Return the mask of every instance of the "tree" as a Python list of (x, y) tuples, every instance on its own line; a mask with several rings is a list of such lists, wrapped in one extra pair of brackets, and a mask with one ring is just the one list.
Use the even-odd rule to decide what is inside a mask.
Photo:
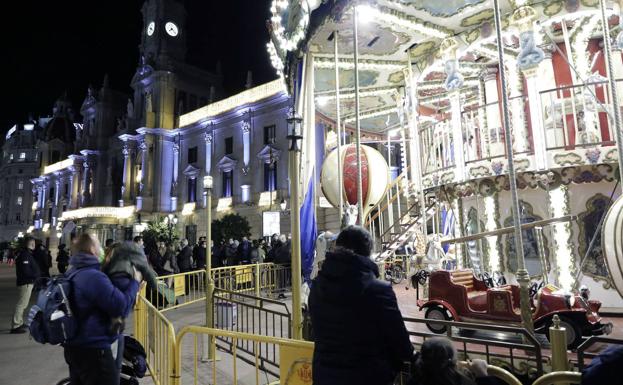
[(165, 242), (169, 242), (170, 237), (172, 241), (180, 239), (179, 233), (176, 227), (172, 225), (171, 231), (169, 231), (169, 225), (165, 221), (164, 217), (160, 217), (153, 221), (148, 222), (147, 228), (141, 233), (145, 244), (148, 248), (151, 247), (155, 247), (156, 243), (160, 240), (164, 240)]
[(247, 219), (237, 214), (227, 214), (223, 218), (212, 221), (211, 235), (216, 245), (229, 239), (240, 240), (244, 237), (249, 237), (251, 228)]

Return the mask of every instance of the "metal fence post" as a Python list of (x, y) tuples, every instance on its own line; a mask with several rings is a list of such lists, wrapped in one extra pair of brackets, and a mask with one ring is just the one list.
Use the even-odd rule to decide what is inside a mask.
[[(568, 370), (568, 360), (566, 336), (566, 331), (564, 327), (560, 327), (560, 319), (558, 315), (554, 315), (553, 320), (553, 325), (549, 329), (549, 333), (552, 355), (551, 361), (552, 365), (552, 371), (556, 372)], [(555, 384), (562, 385), (565, 384), (559, 382)]]
[[(255, 273), (254, 281), (255, 289), (255, 296), (259, 298), (261, 293), (261, 286), (260, 271), (261, 273), (260, 264), (256, 263), (254, 267)], [(255, 304), (258, 305), (259, 307), (259, 304)]]

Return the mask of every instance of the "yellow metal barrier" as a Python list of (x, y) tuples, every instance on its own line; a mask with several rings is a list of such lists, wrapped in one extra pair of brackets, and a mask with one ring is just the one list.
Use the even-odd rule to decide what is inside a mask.
[[(196, 326), (186, 326), (179, 332), (176, 339), (177, 343), (175, 348), (174, 385), (182, 385), (182, 380), (191, 379), (186, 377), (182, 378), (182, 361), (186, 367), (192, 364), (192, 378), (193, 384), (197, 384), (200, 378), (207, 378), (211, 385), (226, 383), (237, 384), (239, 380), (243, 378), (247, 381), (253, 376), (256, 385), (273, 382), (278, 380), (281, 385), (297, 385), (311, 383), (311, 362), (314, 344), (310, 342), (256, 335), (245, 333), (227, 331)], [(227, 360), (223, 357), (219, 360), (212, 360), (209, 364), (211, 371), (206, 367), (200, 366), (199, 359), (200, 352), (197, 348), (198, 337), (208, 337), (211, 342), (211, 349), (216, 349), (216, 337), (231, 339), (232, 353), (231, 360)], [(279, 377), (271, 376), (262, 368), (262, 361), (260, 357), (260, 351), (263, 347), (274, 350), (279, 357), (280, 366)], [(254, 352), (250, 359), (239, 358), (237, 349), (240, 341), (252, 343)], [(188, 334), (194, 335), (194, 344), (191, 350), (183, 349), (184, 337)], [(226, 368), (231, 370), (231, 377), (228, 377), (222, 367)], [(216, 365), (221, 365), (221, 371)], [(193, 356), (189, 361), (188, 355)], [(200, 373), (203, 369), (206, 373)]]
[[(212, 385), (227, 383), (238, 384), (239, 380), (250, 383), (253, 379), (256, 385), (274, 383), (285, 385), (300, 385), (312, 383), (312, 359), (314, 344), (310, 342), (244, 333), (197, 326), (186, 326), (176, 335), (173, 326), (159, 310), (149, 302), (143, 289), (137, 299), (134, 315), (134, 336), (143, 346), (147, 354), (147, 365), (156, 385), (172, 385), (208, 383)], [(579, 383), (581, 378), (580, 373), (566, 372), (555, 372), (539, 378), (533, 385), (548, 385), (554, 382), (565, 381), (571, 383)], [(520, 381), (507, 370), (491, 365), (487, 367), (489, 375), (495, 376), (509, 385), (521, 385)], [(208, 363), (202, 362), (203, 352), (202, 345), (206, 340), (210, 351)], [(184, 337), (189, 334), (194, 337), (192, 347), (183, 345)], [(222, 351), (221, 358), (215, 354), (217, 347)], [(276, 363), (273, 367), (266, 367), (269, 362)]]
[(502, 368), (492, 365), (488, 365), (488, 373), (490, 376), (494, 376), (503, 381), (509, 385), (522, 385), (522, 383), (512, 374), (508, 371)]
[[(291, 286), (291, 274), (290, 267), (271, 263), (263, 263), (261, 264), (254, 264), (222, 267), (211, 269), (211, 273), (215, 288), (228, 291), (251, 294), (258, 297), (269, 296), (289, 290)], [(162, 311), (167, 311), (205, 300), (205, 277), (206, 271), (202, 269), (188, 272), (157, 277), (158, 286), (157, 290), (150, 289), (145, 295), (156, 308)]]
[(168, 385), (173, 383), (171, 375), (175, 362), (174, 350), (176, 346), (175, 333), (174, 326), (142, 295), (138, 295), (134, 313), (134, 336), (143, 346), (147, 355), (146, 359), (149, 370), (156, 385)]
[(147, 297), (156, 308), (162, 311), (170, 310), (204, 300), (205, 300), (205, 270), (197, 270), (193, 271), (157, 277), (158, 287), (157, 291), (151, 290), (147, 293)]
[(550, 385), (556, 383), (567, 383), (580, 384), (582, 378), (581, 373), (576, 372), (564, 371), (560, 371), (558, 372), (553, 372), (542, 376), (535, 381), (532, 385)]

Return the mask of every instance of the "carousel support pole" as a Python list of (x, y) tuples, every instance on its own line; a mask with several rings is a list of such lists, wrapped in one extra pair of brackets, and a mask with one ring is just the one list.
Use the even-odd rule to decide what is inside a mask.
[(413, 76), (412, 63), (410, 53), (408, 50), (408, 70), (409, 92), (411, 111), (411, 121), (409, 122), (410, 138), (411, 145), (410, 143), (411, 162), (413, 181), (419, 191), (420, 211), (420, 215), (422, 219), (422, 233), (426, 240), (427, 236), (427, 220), (425, 194), (422, 180), (423, 176), (421, 156), (422, 147), (420, 141), (419, 133), (417, 129), (417, 120), (418, 113), (416, 100), (415, 83)]
[(508, 105), (507, 84), (505, 70), (504, 57), (499, 0), (494, 0), (494, 16), (496, 29), (499, 66), (502, 94), (502, 108), (505, 133), (504, 137), (508, 163), (508, 167), (511, 197), (511, 206), (513, 218), (514, 235), (515, 249), (517, 254), (518, 264), (518, 269), (516, 273), (516, 277), (520, 287), (520, 303), (522, 323), (524, 327), (529, 333), (533, 333), (534, 329), (530, 304), (529, 287), (530, 279), (525, 264), (519, 207), (512, 141), (509, 110)]
[[(394, 225), (393, 209), (392, 200), (392, 192), (389, 188), (386, 197), (387, 202), (388, 222), (388, 226), (390, 227)], [(392, 178), (391, 165), (391, 135), (388, 131), (387, 136), (387, 149), (388, 171), (388, 181), (392, 182), (391, 176)], [(396, 193), (399, 193), (400, 186), (397, 183), (396, 188)]]
[(362, 176), (361, 153), (361, 140), (360, 117), (359, 79), (358, 64), (359, 49), (358, 46), (358, 12), (357, 7), (358, 3), (356, 0), (353, 9), (353, 23), (354, 67), (355, 89), (355, 114), (356, 132), (355, 136), (356, 148), (357, 170), (357, 206), (358, 210), (357, 225), (362, 226), (364, 222), (363, 197), (362, 192)]
[(337, 154), (338, 176), (339, 196), (339, 211), (340, 219), (344, 212), (343, 207), (343, 171), (341, 155), (342, 130), (341, 127), (340, 91), (339, 68), (338, 43), (339, 34), (338, 30), (334, 30), (334, 52), (335, 74), (336, 115), (337, 137), (338, 137), (337, 146), (338, 156)]
[[(603, 38), (606, 69), (606, 73), (608, 78), (611, 95), (611, 104), (614, 106), (613, 111), (613, 117), (615, 129), (618, 157), (619, 173), (623, 172), (623, 134), (621, 122), (621, 111), (618, 96), (618, 92), (616, 82), (614, 78), (614, 73), (612, 51), (610, 35), (610, 30), (606, 13), (606, 6), (604, 0), (600, 0), (601, 17), (603, 30)], [(621, 60), (619, 55), (618, 61)]]

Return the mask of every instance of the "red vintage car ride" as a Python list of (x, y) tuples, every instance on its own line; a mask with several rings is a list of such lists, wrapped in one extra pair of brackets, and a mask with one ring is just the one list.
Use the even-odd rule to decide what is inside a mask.
[[(476, 277), (471, 269), (453, 270), (455, 271), (440, 270), (431, 272), (429, 278), (429, 298), (417, 300), (419, 308), (426, 311), (425, 318), (430, 319), (480, 323), (493, 322), (502, 322), (514, 325), (521, 325), (519, 285), (505, 285), (497, 287), (489, 287), (485, 281)], [(602, 302), (595, 300), (588, 300), (579, 295), (572, 294), (552, 285), (546, 285), (539, 290), (532, 288), (531, 309), (536, 332), (547, 334), (555, 313), (560, 317), (562, 327), (566, 328), (567, 344), (568, 348), (575, 348), (582, 340), (582, 336), (609, 334), (613, 328), (611, 323), (603, 324), (598, 313)], [(427, 327), (435, 333), (446, 333), (446, 326), (429, 323)]]

